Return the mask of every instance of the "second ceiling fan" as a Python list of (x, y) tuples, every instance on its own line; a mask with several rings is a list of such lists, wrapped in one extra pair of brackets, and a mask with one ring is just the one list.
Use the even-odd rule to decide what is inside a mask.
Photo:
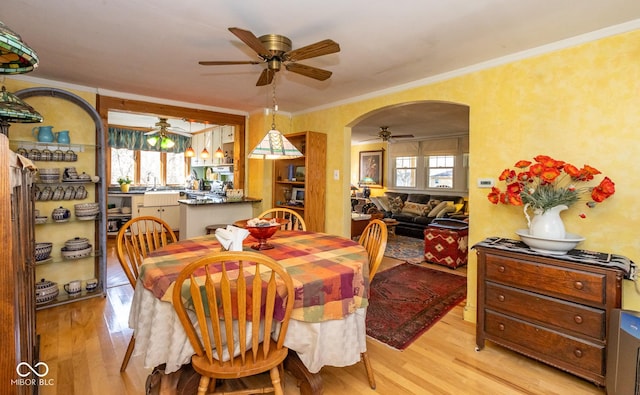
[(378, 138), (382, 139), (383, 142), (387, 142), (391, 140), (391, 139), (406, 138), (414, 138), (414, 135), (410, 134), (400, 135), (393, 135), (391, 131), (387, 130), (390, 128), (387, 126), (381, 126), (379, 131), (378, 134)]
[(324, 81), (332, 75), (330, 71), (302, 64), (295, 62), (338, 52), (340, 48), (338, 44), (332, 40), (328, 39), (293, 50), (291, 40), (283, 35), (269, 34), (257, 37), (252, 32), (235, 27), (227, 29), (256, 52), (261, 61), (200, 61), (199, 64), (207, 66), (214, 65), (226, 65), (257, 64), (266, 63), (267, 67), (262, 72), (255, 86), (269, 85), (272, 81), (276, 72), (280, 70), (283, 65), (288, 70), (317, 80)]

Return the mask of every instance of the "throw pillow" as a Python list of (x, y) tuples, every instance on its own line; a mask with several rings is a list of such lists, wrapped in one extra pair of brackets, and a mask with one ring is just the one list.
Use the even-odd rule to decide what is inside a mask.
[(423, 215), (424, 210), (427, 205), (406, 201), (402, 209), (402, 213), (405, 214)]
[(391, 211), (390, 206), (390, 201), (388, 197), (386, 196), (378, 196), (377, 198), (378, 202), (382, 208), (382, 211)]
[(454, 204), (454, 206), (456, 209), (457, 210), (453, 213), (456, 213), (461, 212), (464, 206), (464, 203), (457, 203), (459, 204)]
[(436, 217), (438, 213), (450, 203), (451, 202), (443, 201), (438, 204), (431, 210), (427, 216), (430, 217)]
[(436, 218), (440, 218), (444, 217), (447, 213), (453, 213), (457, 210), (456, 209), (453, 205), (447, 205), (447, 206), (443, 208), (440, 212), (437, 213)]
[(403, 206), (403, 200), (399, 197), (397, 197), (392, 200), (390, 200), (390, 207), (391, 211), (393, 214), (397, 214), (401, 213)]

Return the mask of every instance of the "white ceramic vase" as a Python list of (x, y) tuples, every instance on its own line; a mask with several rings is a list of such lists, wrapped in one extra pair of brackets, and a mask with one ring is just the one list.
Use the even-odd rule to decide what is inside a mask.
[(545, 211), (543, 212), (540, 208), (533, 209), (533, 218), (530, 218), (528, 212), (529, 204), (524, 205), (524, 213), (529, 225), (529, 235), (542, 238), (554, 240), (560, 240), (565, 239), (566, 233), (563, 221), (560, 216), (560, 213), (569, 208), (565, 205), (559, 205)]

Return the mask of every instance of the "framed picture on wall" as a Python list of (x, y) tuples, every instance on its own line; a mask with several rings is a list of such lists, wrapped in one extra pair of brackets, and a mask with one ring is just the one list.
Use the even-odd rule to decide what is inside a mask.
[(359, 153), (359, 185), (366, 185), (371, 188), (383, 188), (383, 176), (384, 172), (383, 165), (383, 150), (377, 151), (363, 151)]

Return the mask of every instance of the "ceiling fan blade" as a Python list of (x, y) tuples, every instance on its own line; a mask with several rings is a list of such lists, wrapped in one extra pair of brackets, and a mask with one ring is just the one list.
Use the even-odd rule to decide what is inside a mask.
[(262, 43), (252, 32), (234, 27), (227, 29), (247, 45), (260, 55), (267, 58), (271, 56), (270, 52), (266, 49)]
[(152, 130), (143, 134), (146, 136), (156, 134), (160, 131), (158, 130)]
[(394, 138), (412, 138), (415, 136), (411, 134), (406, 134), (408, 135), (392, 135), (389, 137)]
[(174, 134), (183, 136), (188, 137), (192, 137), (192, 135), (191, 134), (187, 132), (183, 132), (174, 130), (171, 130), (167, 132), (170, 134)]
[(289, 52), (284, 55), (285, 59), (292, 61), (297, 61), (339, 52), (340, 48), (339, 44), (332, 40), (328, 39), (316, 43), (293, 50)]
[(252, 64), (259, 64), (263, 62), (255, 61), (199, 61), (198, 63), (201, 65), (209, 66), (226, 65), (233, 65)]
[(260, 86), (269, 85), (272, 81), (274, 77), (275, 73), (275, 71), (267, 68), (262, 71), (262, 72), (256, 84), (256, 86)]
[(306, 65), (295, 63), (289, 63), (285, 66), (288, 71), (294, 72), (311, 78), (323, 81), (329, 78), (332, 74), (332, 72), (314, 67)]

